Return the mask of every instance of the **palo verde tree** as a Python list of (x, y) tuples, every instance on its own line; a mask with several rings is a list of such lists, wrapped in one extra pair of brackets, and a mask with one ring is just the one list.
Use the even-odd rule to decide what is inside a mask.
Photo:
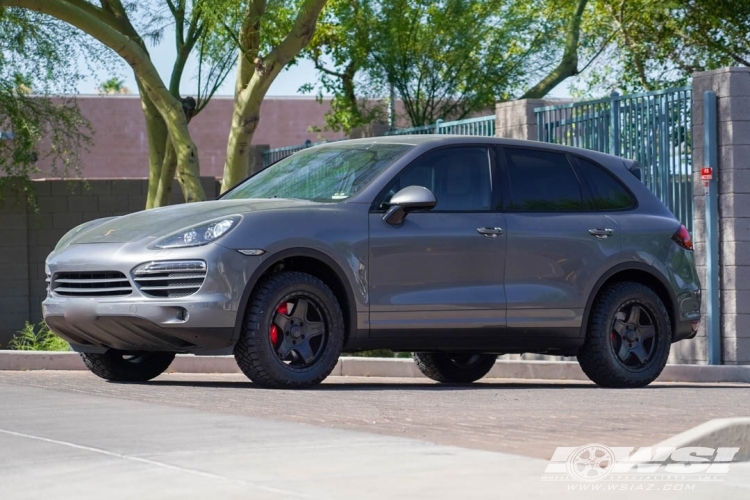
[(27, 198), (34, 198), (28, 181), (33, 174), (40, 172), (40, 162), (48, 166), (47, 175), (62, 176), (75, 173), (79, 164), (79, 153), (87, 147), (90, 131), (89, 124), (82, 116), (74, 99), (63, 95), (73, 90), (81, 76), (77, 68), (77, 61), (82, 58), (106, 65), (106, 60), (88, 49), (82, 37), (66, 25), (29, 11), (0, 8), (0, 186), (10, 179), (20, 179), (22, 183), (12, 185), (24, 190)]
[(217, 25), (222, 25), (236, 45), (238, 52), (237, 75), (235, 85), (234, 105), (221, 190), (226, 191), (246, 177), (252, 160), (249, 146), (260, 119), (260, 106), (270, 86), (284, 68), (295, 60), (301, 50), (305, 48), (313, 36), (318, 18), (327, 0), (302, 0), (298, 1), (284, 0), (249, 0), (241, 2), (234, 0), (218, 0), (212, 3)]
[[(0, 5), (35, 10), (60, 20), (90, 35), (120, 56), (133, 69), (146, 119), (149, 148), (149, 207), (166, 204), (175, 171), (187, 202), (206, 199), (199, 180), (199, 156), (188, 129), (188, 122), (206, 103), (236, 61), (237, 77), (234, 108), (228, 142), (222, 190), (228, 189), (246, 176), (249, 164), (249, 145), (259, 120), (260, 105), (270, 85), (285, 66), (291, 62), (312, 37), (319, 13), (327, 0), (152, 0), (140, 3), (125, 4), (120, 0), (0, 0)], [(177, 54), (168, 83), (161, 79), (149, 55), (147, 42), (160, 36), (159, 12), (166, 12), (174, 26)], [(186, 63), (189, 57), (199, 57), (199, 79), (198, 98), (182, 98), (179, 92)]]
[[(143, 105), (149, 141), (149, 158), (152, 169), (164, 155), (164, 142), (159, 135), (159, 128), (164, 128), (177, 158), (177, 176), (184, 192), (186, 201), (196, 201), (205, 199), (205, 194), (199, 180), (199, 162), (197, 150), (188, 130), (187, 121), (182, 102), (169, 92), (150, 58), (144, 39), (136, 30), (121, 0), (102, 0), (97, 4), (79, 0), (0, 0), (0, 6), (23, 8), (40, 12), (64, 22), (93, 37), (120, 56), (133, 69)], [(153, 170), (148, 178), (153, 186)]]

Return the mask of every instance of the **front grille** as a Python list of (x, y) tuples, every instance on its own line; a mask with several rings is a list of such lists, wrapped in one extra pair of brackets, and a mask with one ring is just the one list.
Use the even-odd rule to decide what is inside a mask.
[(128, 279), (123, 273), (115, 271), (95, 271), (91, 272), (65, 272), (55, 273), (51, 281), (51, 288), (54, 293), (62, 296), (83, 297), (121, 296), (128, 295), (132, 293), (132, 287)]
[(135, 283), (140, 291), (147, 296), (163, 298), (179, 298), (189, 296), (195, 293), (199, 290), (206, 278), (206, 264), (202, 261), (168, 261), (166, 262), (155, 262), (139, 266), (133, 271)]

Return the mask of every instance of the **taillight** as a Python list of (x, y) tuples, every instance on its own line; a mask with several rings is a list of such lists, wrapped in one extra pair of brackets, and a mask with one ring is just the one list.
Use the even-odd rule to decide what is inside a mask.
[(693, 251), (693, 243), (689, 232), (683, 224), (678, 230), (672, 237), (672, 240), (680, 246), (688, 250)]

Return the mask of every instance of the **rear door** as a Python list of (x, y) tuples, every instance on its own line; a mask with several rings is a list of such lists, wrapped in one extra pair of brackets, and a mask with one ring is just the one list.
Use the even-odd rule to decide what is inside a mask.
[(510, 191), (506, 205), (507, 247), (505, 279), (508, 336), (579, 336), (583, 313), (591, 287), (608, 265), (608, 260), (620, 250), (620, 236), (616, 222), (592, 205), (592, 198), (586, 183), (582, 183), (573, 158), (564, 153), (541, 149), (506, 147), (500, 156)]
[[(497, 210), (500, 201), (498, 192), (491, 187), (494, 170), (494, 149), (483, 147), (453, 147), (430, 151), (416, 160), (397, 175), (376, 203), (369, 217), (370, 240), (369, 271), (370, 337), (453, 338), (496, 335), (505, 325), (505, 296), (503, 282), (506, 237), (504, 215)], [(429, 188), (436, 195), (437, 205), (431, 211), (410, 213), (402, 225), (394, 226), (383, 221), (383, 209), (389, 198), (399, 190), (412, 184)]]

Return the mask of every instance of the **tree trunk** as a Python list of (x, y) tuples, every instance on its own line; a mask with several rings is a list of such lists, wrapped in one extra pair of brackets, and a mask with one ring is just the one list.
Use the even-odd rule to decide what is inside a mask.
[(168, 136), (166, 124), (146, 93), (141, 89), (141, 102), (146, 124), (147, 137), (149, 149), (149, 179), (146, 209), (154, 208), (156, 206), (155, 202), (163, 163), (165, 154), (165, 150), (164, 146)]
[(166, 138), (165, 153), (161, 170), (160, 177), (158, 181), (158, 187), (155, 198), (155, 203), (154, 207), (161, 207), (170, 205), (172, 186), (177, 166), (177, 159), (176, 152), (168, 138)]
[(559, 64), (544, 78), (536, 85), (521, 96), (521, 99), (542, 98), (554, 89), (559, 84), (570, 76), (574, 76), (578, 74), (578, 46), (579, 42), (582, 17), (588, 0), (578, 0), (577, 6), (570, 21), (566, 34), (566, 43), (563, 55)]
[[(271, 84), (282, 70), (311, 40), (320, 13), (327, 0), (305, 0), (300, 7), (296, 18), (291, 30), (278, 45), (271, 50), (266, 57), (258, 56), (260, 38), (254, 30), (251, 36), (243, 36), (240, 45), (239, 61), (236, 85), (234, 109), (227, 147), (227, 154), (221, 188), (222, 193), (234, 186), (247, 176), (250, 158), (250, 147), (253, 135), (259, 122), (260, 106)], [(248, 10), (248, 17), (242, 25), (252, 30), (258, 29), (261, 10), (253, 8)]]

